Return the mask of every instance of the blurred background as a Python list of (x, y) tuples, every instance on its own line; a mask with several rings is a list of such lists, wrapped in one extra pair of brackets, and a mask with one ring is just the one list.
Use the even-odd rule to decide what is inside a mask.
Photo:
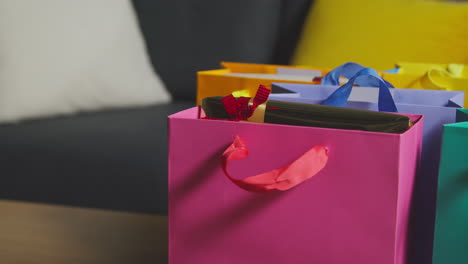
[(354, 61), (379, 70), (392, 69), (397, 62), (405, 61), (435, 63), (468, 63), (468, 4), (464, 1), (391, 0), (206, 0), (202, 1), (180, 0), (77, 0), (0, 0), (0, 198), (165, 215), (167, 210), (167, 115), (195, 105), (196, 71), (220, 68), (220, 61), (305, 65), (330, 69), (348, 61)]

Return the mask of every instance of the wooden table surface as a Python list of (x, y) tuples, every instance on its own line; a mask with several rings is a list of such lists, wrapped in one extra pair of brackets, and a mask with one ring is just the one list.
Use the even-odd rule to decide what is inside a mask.
[(67, 207), (7, 201), (0, 201), (0, 264), (34, 264), (38, 263), (55, 264), (108, 264), (125, 264), (129, 263), (142, 264), (167, 263), (167, 217), (159, 216)]

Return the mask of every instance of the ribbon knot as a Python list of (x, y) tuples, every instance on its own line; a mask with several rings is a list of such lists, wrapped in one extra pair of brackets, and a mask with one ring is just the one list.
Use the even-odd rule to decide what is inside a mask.
[(258, 106), (266, 102), (271, 91), (263, 85), (260, 85), (258, 89), (254, 98), (243, 97), (235, 98), (232, 94), (221, 99), (223, 105), (226, 112), (232, 119), (236, 121), (247, 120), (253, 115)]

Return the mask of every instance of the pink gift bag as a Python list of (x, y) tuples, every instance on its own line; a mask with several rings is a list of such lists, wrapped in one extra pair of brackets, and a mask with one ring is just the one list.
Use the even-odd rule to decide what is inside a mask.
[(344, 264), (406, 264), (408, 222), (414, 177), (418, 166), (421, 145), (423, 116), (409, 115), (416, 123), (403, 134), (382, 133), (335, 129), (199, 119), (196, 107), (169, 116), (169, 264), (176, 264)]

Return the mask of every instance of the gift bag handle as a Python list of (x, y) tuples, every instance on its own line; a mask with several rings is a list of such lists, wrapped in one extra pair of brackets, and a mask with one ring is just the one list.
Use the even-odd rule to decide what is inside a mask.
[[(340, 85), (340, 75), (348, 79), (352, 78), (354, 76), (362, 70), (367, 68), (357, 63), (352, 62), (348, 62), (344, 64), (337, 67), (326, 74), (322, 79), (321, 84), (324, 85)], [(370, 86), (367, 79), (364, 78), (356, 80), (355, 84), (362, 86)], [(384, 80), (384, 81), (389, 87), (393, 88), (393, 85)]]
[[(424, 66), (418, 63), (414, 66), (402, 65), (399, 63), (395, 69), (390, 72), (397, 74), (401, 71), (404, 71), (405, 74), (422, 74), (422, 75), (419, 81), (422, 87), (427, 89), (440, 90), (450, 90), (451, 86), (450, 79), (453, 78), (458, 78), (462, 77), (462, 73), (465, 66), (462, 64), (458, 64), (454, 63), (448, 64), (444, 67), (440, 65), (431, 65), (430, 64), (428, 68), (424, 63)], [(427, 67), (423, 70), (420, 69), (424, 67)], [(439, 79), (438, 77), (444, 77)], [(408, 67), (408, 69), (405, 68)]]
[(350, 78), (348, 82), (333, 92), (322, 104), (323, 105), (333, 106), (340, 107), (344, 107), (348, 100), (354, 85), (358, 79), (363, 79), (362, 83), (366, 83), (372, 87), (379, 87), (378, 110), (384, 112), (398, 112), (394, 101), (390, 91), (391, 86), (373, 69), (369, 68), (364, 68), (351, 78)]
[(247, 146), (238, 135), (236, 136), (233, 142), (225, 151), (222, 156), (222, 166), (225, 174), (234, 184), (243, 189), (252, 192), (270, 192), (275, 190), (286, 191), (300, 184), (319, 173), (325, 166), (328, 160), (328, 150), (324, 146), (318, 145), (313, 147), (293, 162), (283, 167), (253, 176), (242, 179), (235, 179), (228, 173), (227, 168), (228, 165), (231, 161), (245, 158), (249, 156)]
[(434, 76), (439, 76), (447, 78), (453, 78), (456, 76), (455, 75), (448, 71), (440, 67), (430, 67), (424, 76), (421, 77), (421, 82), (423, 85), (423, 87), (425, 87), (436, 90), (448, 90), (449, 86), (446, 84), (440, 83), (435, 80)]

